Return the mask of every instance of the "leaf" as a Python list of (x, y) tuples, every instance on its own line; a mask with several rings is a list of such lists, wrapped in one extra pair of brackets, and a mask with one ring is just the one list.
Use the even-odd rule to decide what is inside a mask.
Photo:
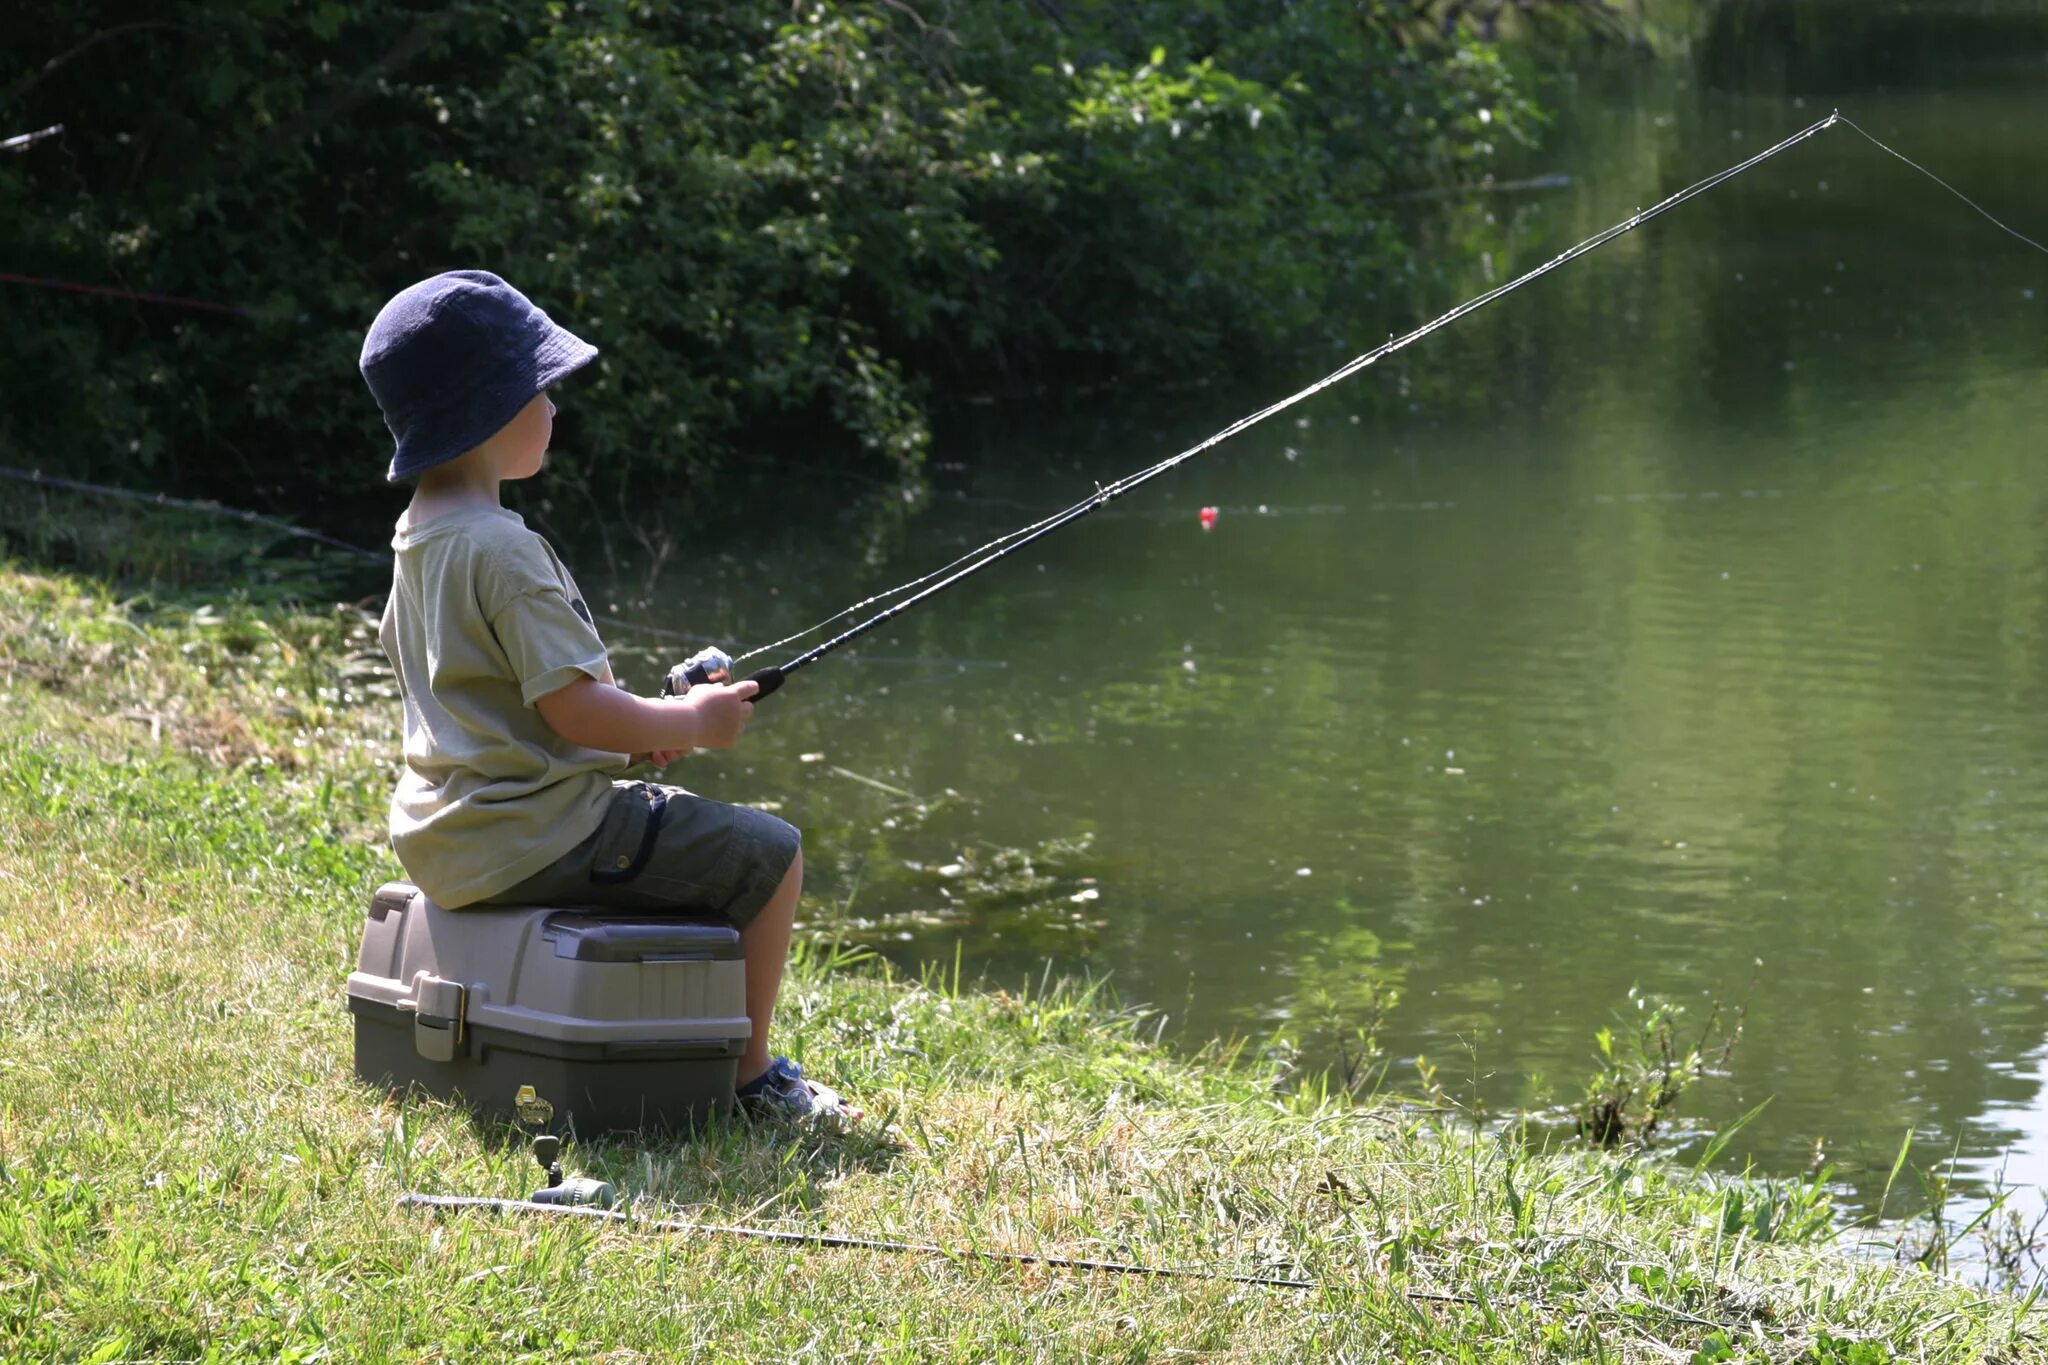
[(84, 1365), (106, 1365), (129, 1357), (132, 1339), (126, 1331), (118, 1331), (103, 1342), (88, 1356), (84, 1358)]
[(1690, 1365), (1716, 1365), (1720, 1362), (1732, 1361), (1737, 1358), (1733, 1344), (1725, 1331), (1717, 1330), (1704, 1339), (1699, 1348), (1690, 1359)]

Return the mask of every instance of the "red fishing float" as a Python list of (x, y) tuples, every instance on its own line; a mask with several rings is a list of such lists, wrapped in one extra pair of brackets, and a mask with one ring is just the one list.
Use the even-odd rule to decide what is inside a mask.
[(1205, 506), (1200, 509), (1198, 517), (1203, 532), (1213, 531), (1219, 515), (1219, 509), (1214, 506)]

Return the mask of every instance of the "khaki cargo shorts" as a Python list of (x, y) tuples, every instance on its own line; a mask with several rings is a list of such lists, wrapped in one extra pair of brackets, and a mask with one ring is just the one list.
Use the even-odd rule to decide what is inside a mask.
[(673, 786), (624, 779), (614, 782), (609, 808), (598, 830), (560, 859), (514, 887), (483, 900), (480, 905), (556, 905), (667, 912), (686, 911), (745, 925), (766, 905), (800, 851), (800, 834), (792, 825), (764, 811), (715, 801)]

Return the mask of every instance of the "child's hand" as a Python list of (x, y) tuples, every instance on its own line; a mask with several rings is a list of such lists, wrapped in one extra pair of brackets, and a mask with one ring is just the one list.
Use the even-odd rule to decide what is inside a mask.
[(630, 755), (630, 764), (650, 763), (658, 769), (664, 768), (691, 751), (686, 748), (655, 750)]
[(754, 708), (751, 699), (759, 690), (759, 684), (749, 680), (733, 684), (721, 685), (705, 684), (693, 687), (682, 700), (695, 711), (699, 729), (697, 748), (728, 748), (736, 742)]

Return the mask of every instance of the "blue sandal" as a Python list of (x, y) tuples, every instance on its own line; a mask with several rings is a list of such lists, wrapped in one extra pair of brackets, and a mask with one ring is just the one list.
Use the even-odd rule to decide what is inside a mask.
[(790, 1120), (803, 1120), (826, 1116), (855, 1122), (864, 1115), (861, 1110), (848, 1104), (838, 1092), (803, 1076), (800, 1066), (786, 1058), (775, 1058), (762, 1074), (737, 1090), (739, 1106), (753, 1115)]

